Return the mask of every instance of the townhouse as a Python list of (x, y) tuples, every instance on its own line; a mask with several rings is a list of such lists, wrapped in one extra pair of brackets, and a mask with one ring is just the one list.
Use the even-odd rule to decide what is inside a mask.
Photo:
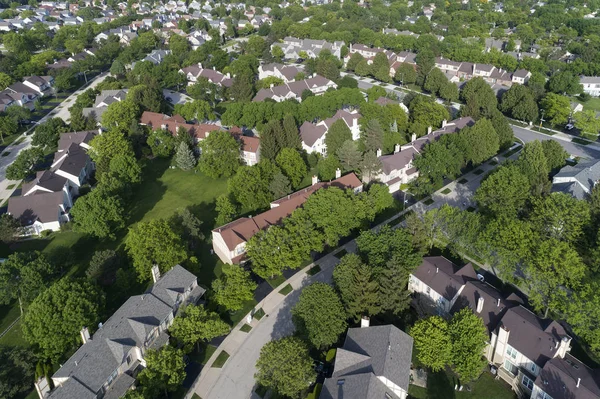
[(202, 64), (198, 63), (197, 65), (193, 65), (179, 70), (179, 73), (184, 74), (188, 81), (188, 85), (192, 85), (196, 83), (199, 78), (204, 78), (209, 80), (210, 82), (219, 86), (229, 87), (232, 85), (232, 81), (231, 77), (229, 73), (223, 74), (213, 68), (209, 69), (203, 68)]
[(595, 97), (600, 95), (600, 77), (586, 76), (580, 76), (580, 83), (583, 87), (583, 92)]
[(299, 130), (303, 149), (309, 153), (316, 152), (326, 157), (327, 151), (325, 141), (327, 133), (333, 124), (337, 121), (341, 119), (351, 131), (352, 135), (352, 140), (357, 141), (360, 137), (360, 132), (359, 119), (363, 116), (356, 110), (338, 110), (334, 116), (321, 121), (317, 123), (305, 122), (301, 125)]
[(478, 275), (470, 263), (461, 267), (442, 257), (425, 257), (421, 265), (409, 276), (408, 289), (416, 295), (414, 303), (420, 310), (447, 316), (467, 307), (482, 319), (489, 333), (489, 338), (484, 355), (490, 365), (492, 372), (509, 384), (519, 398), (546, 399), (596, 399), (600, 398), (600, 370), (591, 370), (570, 354), (572, 339), (562, 325), (550, 319), (542, 319), (523, 306), (523, 302), (519, 296), (512, 294), (506, 297), (497, 289), (483, 281), (483, 277)]
[(161, 277), (157, 266), (152, 267), (153, 284), (144, 294), (132, 296), (104, 323), (100, 323), (96, 332), (91, 337), (87, 326), (82, 326), (81, 334), (82, 346), (51, 376), (55, 389), (44, 388), (43, 379), (36, 384), (41, 399), (76, 399), (119, 398), (135, 385), (135, 376), (146, 366), (145, 355), (149, 349), (158, 349), (170, 342), (167, 330), (171, 325), (179, 309), (189, 304), (196, 304), (206, 291), (198, 285), (197, 277), (178, 264)]
[(188, 123), (182, 116), (178, 115), (169, 116), (164, 114), (144, 111), (140, 119), (140, 124), (142, 125), (149, 126), (153, 131), (162, 129), (170, 132), (174, 136), (176, 136), (183, 130), (193, 138), (196, 143), (205, 139), (209, 135), (211, 131), (224, 130), (219, 124), (213, 123), (206, 123), (196, 124)]
[(110, 104), (123, 101), (126, 99), (128, 91), (127, 89), (118, 89), (116, 90), (102, 90), (96, 97), (95, 102), (93, 107), (89, 107), (83, 108), (82, 112), (83, 116), (88, 117), (94, 117), (99, 124), (101, 123), (101, 119), (103, 114), (106, 110)]
[(250, 166), (257, 164), (260, 160), (260, 138), (255, 136), (249, 135), (244, 134), (244, 131), (238, 127), (234, 126), (229, 129), (229, 131), (232, 135), (240, 144), (240, 149), (241, 159), (244, 164)]
[(271, 99), (277, 102), (280, 102), (292, 99), (301, 102), (302, 100), (302, 94), (305, 90), (309, 90), (315, 95), (321, 95), (330, 88), (337, 89), (337, 84), (327, 78), (317, 75), (313, 76), (313, 77), (299, 81), (291, 82), (265, 89), (259, 90), (253, 99), (254, 102), (263, 101), (266, 99)]
[(586, 199), (591, 193), (594, 186), (600, 179), (600, 161), (596, 160), (582, 160), (573, 166), (568, 165), (564, 167), (553, 177), (552, 186), (552, 191), (566, 193), (580, 200)]
[(81, 186), (88, 182), (94, 170), (94, 165), (87, 153), (91, 140), (97, 135), (99, 131), (84, 131), (72, 133), (61, 133), (56, 154), (49, 170), (37, 172), (34, 179), (23, 184), (21, 195), (9, 199), (8, 212), (25, 227), (23, 235), (38, 235), (45, 230), (59, 231), (61, 225), (70, 220), (69, 213)]
[(275, 77), (281, 79), (284, 83), (288, 83), (294, 81), (299, 73), (303, 72), (301, 69), (294, 66), (288, 66), (276, 63), (272, 63), (268, 64), (263, 64), (259, 66), (258, 71), (258, 75), (259, 81), (268, 77)]
[(455, 133), (468, 126), (474, 125), (475, 121), (469, 117), (464, 117), (449, 122), (443, 121), (441, 128), (433, 131), (429, 127), (428, 134), (418, 138), (413, 134), (410, 143), (401, 146), (396, 144), (393, 154), (381, 156), (381, 150), (377, 154), (382, 165), (382, 172), (375, 178), (387, 186), (391, 193), (398, 191), (401, 185), (409, 183), (418, 177), (418, 171), (413, 165), (413, 160), (418, 154), (422, 153), (426, 145), (439, 139), (442, 135)]
[(285, 37), (282, 42), (273, 43), (271, 46), (271, 50), (275, 47), (280, 47), (283, 51), (285, 59), (294, 59), (302, 58), (301, 53), (309, 58), (315, 58), (324, 50), (328, 50), (333, 55), (338, 58), (341, 58), (341, 49), (344, 45), (344, 42), (340, 41), (336, 41), (332, 43), (322, 40), (302, 39), (291, 37)]
[(225, 225), (212, 230), (212, 240), (213, 250), (224, 263), (231, 264), (239, 264), (245, 260), (246, 250), (246, 243), (259, 231), (280, 223), (286, 218), (291, 215), (294, 210), (302, 206), (311, 194), (322, 188), (337, 187), (344, 189), (352, 189), (355, 193), (362, 192), (362, 183), (354, 173), (342, 176), (338, 168), (335, 181), (327, 182), (319, 182), (315, 175), (311, 186), (275, 201), (270, 204), (271, 209), (252, 217), (240, 218)]

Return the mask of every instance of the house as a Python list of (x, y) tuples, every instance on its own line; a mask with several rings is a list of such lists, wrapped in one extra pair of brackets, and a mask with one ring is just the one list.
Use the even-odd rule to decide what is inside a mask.
[(528, 82), (529, 78), (531, 77), (531, 73), (528, 71), (524, 69), (517, 69), (512, 75), (512, 82), (515, 83), (521, 84), (523, 85)]
[[(163, 63), (162, 62), (166, 56), (171, 54), (171, 50), (164, 50), (154, 49), (153, 51), (144, 58), (141, 60), (150, 62), (154, 65), (159, 65), (157, 64)], [(136, 62), (132, 63), (132, 68), (135, 67)]]
[(294, 66), (286, 66), (281, 64), (273, 63), (268, 64), (263, 64), (259, 66), (258, 71), (260, 81), (268, 77), (275, 77), (281, 79), (284, 83), (288, 83), (295, 80), (295, 78), (302, 70)]
[(305, 53), (308, 58), (316, 58), (322, 50), (328, 50), (333, 55), (338, 58), (341, 58), (341, 49), (344, 45), (344, 42), (338, 41), (331, 43), (324, 40), (302, 39), (291, 37), (285, 37), (281, 43), (273, 43), (271, 46), (271, 52), (274, 47), (280, 47), (283, 51), (285, 59), (294, 59), (302, 58), (300, 54), (304, 55)]
[(127, 89), (119, 89), (117, 90), (103, 90), (100, 94), (96, 96), (95, 102), (93, 107), (89, 107), (83, 108), (82, 112), (83, 116), (88, 117), (93, 116), (100, 124), (102, 115), (106, 110), (111, 103), (123, 101), (126, 99), (128, 91)]
[(475, 121), (469, 117), (464, 117), (449, 122), (443, 121), (440, 129), (433, 131), (429, 130), (428, 134), (418, 138), (414, 134), (410, 143), (402, 146), (396, 145), (393, 154), (381, 156), (381, 151), (377, 152), (382, 165), (382, 170), (376, 179), (387, 185), (390, 192), (397, 192), (402, 184), (406, 184), (418, 177), (418, 171), (413, 165), (413, 160), (418, 154), (422, 153), (426, 145), (439, 139), (442, 135), (455, 133), (468, 126), (474, 125)]
[(319, 399), (378, 399), (393, 398), (406, 399), (408, 395), (408, 388), (410, 379), (413, 338), (393, 325), (384, 325), (380, 326), (367, 326), (349, 329), (342, 347), (337, 349), (332, 377), (325, 379)]
[(0, 92), (0, 95), (6, 98), (7, 96), (7, 105), (16, 105), (28, 108), (28, 109), (33, 110), (35, 109), (34, 102), (37, 97), (33, 89), (19, 82), (17, 82), (8, 87), (4, 90)]
[(600, 96), (600, 77), (596, 77), (580, 76), (580, 83), (583, 87), (583, 91), (588, 94), (592, 96)]
[(333, 124), (338, 120), (343, 120), (346, 125), (350, 130), (352, 134), (352, 140), (357, 141), (360, 137), (360, 127), (358, 122), (362, 115), (356, 110), (351, 111), (345, 110), (338, 110), (334, 116), (321, 121), (317, 123), (305, 122), (300, 127), (299, 131), (302, 143), (302, 148), (309, 153), (315, 152), (325, 156), (327, 152), (325, 141), (327, 133)]
[(95, 168), (94, 164), (88, 154), (86, 149), (77, 143), (71, 143), (65, 150), (56, 152), (50, 170), (60, 176), (64, 177), (70, 181), (71, 183), (73, 195), (77, 195), (81, 186), (89, 180)]
[(596, 160), (581, 160), (577, 165), (571, 166), (569, 165), (562, 168), (553, 178), (552, 187), (552, 192), (561, 192), (569, 194), (578, 199), (583, 200), (590, 194), (594, 186), (600, 179), (600, 161)]
[(214, 69), (207, 69), (203, 68), (201, 62), (196, 65), (190, 66), (179, 70), (179, 72), (185, 75), (188, 81), (188, 85), (191, 85), (197, 82), (199, 78), (207, 78), (210, 82), (219, 86), (229, 87), (232, 85), (232, 81), (231, 77), (229, 73), (224, 74)]
[(257, 164), (260, 160), (260, 138), (252, 136), (244, 135), (242, 129), (237, 127), (233, 127), (228, 130), (233, 136), (234, 138), (240, 142), (241, 152), (241, 156), (242, 162), (246, 165), (251, 166)]
[(39, 96), (43, 96), (51, 92), (52, 88), (54, 84), (54, 77), (50, 76), (29, 76), (23, 78), (23, 84), (29, 87), (35, 91)]
[(140, 124), (142, 125), (149, 126), (153, 131), (161, 129), (169, 131), (174, 136), (178, 136), (180, 129), (184, 129), (196, 142), (202, 141), (208, 136), (211, 131), (222, 130), (222, 126), (212, 123), (192, 124), (187, 122), (183, 117), (179, 115), (169, 116), (164, 114), (144, 111), (140, 119)]
[(271, 203), (271, 209), (252, 217), (241, 218), (212, 230), (212, 239), (213, 249), (223, 263), (232, 264), (238, 264), (245, 260), (246, 248), (246, 242), (259, 231), (280, 223), (284, 219), (291, 215), (294, 210), (302, 206), (309, 196), (320, 188), (337, 187), (345, 189), (351, 189), (357, 192), (362, 191), (362, 183), (353, 172), (342, 177), (338, 169), (337, 178), (329, 183), (318, 182), (316, 175), (311, 186), (282, 198)]
[(330, 80), (318, 75), (314, 76), (304, 80), (286, 83), (282, 85), (275, 86), (267, 89), (260, 89), (253, 99), (254, 102), (263, 101), (266, 99), (271, 99), (277, 102), (280, 102), (291, 99), (301, 102), (302, 100), (302, 94), (306, 89), (317, 95), (321, 95), (330, 88), (337, 89), (337, 84)]
[(82, 326), (81, 335), (83, 345), (51, 376), (55, 388), (41, 398), (49, 399), (73, 399), (120, 398), (135, 384), (135, 375), (146, 366), (144, 357), (148, 349), (158, 349), (168, 343), (169, 337), (167, 331), (180, 308), (188, 304), (195, 304), (204, 293), (204, 289), (197, 284), (197, 277), (178, 264), (161, 277), (156, 265), (152, 272), (154, 283), (144, 294), (132, 296), (104, 323), (100, 323), (98, 328), (91, 338), (87, 326)]
[(560, 397), (579, 399), (600, 399), (600, 389), (599, 374), (598, 370), (593, 370), (571, 355), (567, 353), (564, 358), (557, 357), (553, 358), (546, 363), (537, 377), (532, 390), (532, 398), (562, 398)]

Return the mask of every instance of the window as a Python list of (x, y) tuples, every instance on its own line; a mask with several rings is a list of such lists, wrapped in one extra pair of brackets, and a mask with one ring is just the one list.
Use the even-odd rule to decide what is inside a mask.
[(427, 294), (430, 295), (431, 290), (429, 286), (427, 286), (426, 291)]
[(128, 366), (131, 364), (131, 359), (132, 361), (131, 355), (128, 355), (126, 359), (126, 362)]
[(538, 368), (536, 364), (532, 362), (531, 362), (528, 367), (529, 369), (532, 373), (537, 374)]
[(504, 368), (512, 374), (516, 376), (518, 372), (518, 368), (512, 363), (507, 359), (506, 359), (504, 363)]
[(527, 389), (532, 390), (533, 388), (534, 383), (533, 382), (530, 378), (525, 375), (523, 375), (522, 381), (522, 385), (526, 387)]
[(506, 352), (508, 356), (514, 360), (515, 358), (516, 360), (517, 351), (513, 348), (511, 346), (507, 345), (507, 350)]

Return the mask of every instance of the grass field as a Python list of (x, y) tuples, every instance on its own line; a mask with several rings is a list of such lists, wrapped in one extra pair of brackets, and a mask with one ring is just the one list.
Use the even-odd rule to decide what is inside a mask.
[(470, 385), (471, 391), (456, 392), (453, 387), (459, 382), (453, 374), (442, 371), (435, 373), (428, 373), (427, 389), (411, 385), (409, 387), (409, 397), (415, 399), (478, 399), (482, 398), (489, 399), (516, 399), (515, 395), (508, 385), (499, 380), (495, 380), (491, 374), (486, 372), (476, 381), (465, 385)]
[(584, 110), (600, 111), (600, 98), (591, 98), (591, 99), (585, 102), (584, 102), (578, 101), (583, 104)]

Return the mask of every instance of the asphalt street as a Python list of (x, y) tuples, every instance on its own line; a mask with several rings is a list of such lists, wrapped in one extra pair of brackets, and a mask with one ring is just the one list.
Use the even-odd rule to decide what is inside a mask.
[(552, 140), (558, 142), (571, 156), (589, 158), (600, 159), (600, 150), (595, 149), (588, 146), (581, 145), (540, 133), (512, 125), (512, 128), (515, 136), (525, 143), (527, 143), (536, 140), (544, 141), (545, 140)]

